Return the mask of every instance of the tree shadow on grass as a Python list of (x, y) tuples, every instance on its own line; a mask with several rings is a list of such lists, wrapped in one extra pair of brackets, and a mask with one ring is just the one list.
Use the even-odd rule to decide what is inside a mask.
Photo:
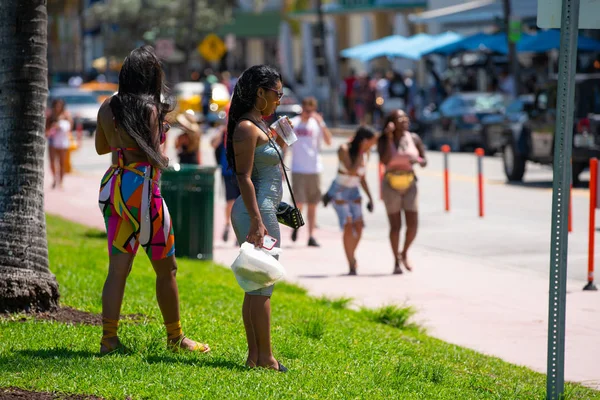
[(72, 350), (65, 348), (57, 348), (53, 349), (27, 350), (19, 350), (15, 352), (25, 357), (43, 359), (87, 359), (99, 356), (99, 353), (83, 350)]
[(88, 229), (83, 235), (84, 237), (92, 239), (106, 239), (107, 237), (107, 232), (96, 229)]
[[(112, 355), (102, 356), (97, 352), (93, 352), (85, 350), (72, 350), (65, 348), (54, 348), (56, 349), (22, 350), (18, 350), (14, 352), (22, 357), (23, 361), (30, 360), (28, 364), (33, 368), (43, 368), (44, 365), (50, 366), (51, 364), (56, 365), (66, 361), (88, 361), (99, 358), (109, 358), (113, 357)], [(143, 361), (149, 364), (161, 364), (165, 363), (187, 365), (189, 366), (227, 369), (240, 372), (253, 370), (239, 363), (223, 358), (203, 358), (203, 354), (196, 357), (191, 356), (163, 355), (160, 354), (143, 357)], [(23, 368), (23, 364), (15, 361), (15, 357), (0, 357), (0, 368), (8, 372), (13, 367), (15, 372), (22, 372)]]
[(240, 371), (248, 371), (250, 369), (241, 364), (228, 360), (220, 358), (218, 359), (182, 357), (163, 355), (154, 355), (145, 358), (145, 361), (150, 364), (167, 363), (176, 363), (202, 367), (223, 368)]

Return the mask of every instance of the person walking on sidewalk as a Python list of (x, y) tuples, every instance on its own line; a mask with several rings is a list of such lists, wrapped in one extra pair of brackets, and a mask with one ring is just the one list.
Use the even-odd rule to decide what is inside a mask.
[(223, 130), (215, 135), (211, 141), (211, 144), (215, 151), (215, 156), (217, 163), (220, 167), (222, 180), (225, 190), (226, 205), (225, 208), (225, 224), (222, 236), (224, 242), (228, 243), (231, 223), (231, 210), (236, 199), (240, 196), (240, 192), (235, 175), (229, 165), (227, 158), (225, 144), (226, 128), (223, 128)]
[(51, 109), (46, 121), (46, 134), (49, 144), (49, 158), (53, 181), (52, 186), (53, 190), (57, 185), (62, 190), (64, 177), (67, 172), (67, 160), (71, 139), (71, 132), (73, 125), (73, 118), (67, 109), (64, 99), (57, 98), (52, 101)]
[[(281, 75), (273, 68), (263, 65), (257, 65), (247, 69), (239, 79), (234, 90), (229, 111), (226, 144), (228, 162), (236, 175), (241, 194), (233, 204), (231, 220), (239, 244), (248, 242), (260, 247), (266, 234), (278, 240), (276, 246), (280, 246), (280, 234), (276, 211), (283, 195), (282, 176), (280, 161), (284, 145), (283, 140), (279, 137), (275, 138), (263, 118), (272, 115), (275, 111), (283, 94)], [(242, 312), (248, 345), (248, 355), (246, 363), (247, 367), (264, 367), (284, 372), (288, 370), (274, 358), (271, 345), (271, 307), (270, 300), (273, 290), (272, 286), (245, 293)]]
[(364, 225), (362, 213), (362, 198), (360, 193), (359, 186), (364, 190), (368, 198), (367, 208), (371, 213), (373, 209), (373, 200), (366, 181), (366, 171), (367, 155), (377, 140), (375, 133), (370, 128), (360, 127), (350, 142), (340, 146), (338, 153), (339, 164), (338, 173), (328, 192), (333, 202), (333, 206), (337, 214), (340, 227), (343, 231), (343, 244), (349, 266), (349, 275), (357, 275), (357, 262), (355, 253), (361, 238)]
[(202, 164), (201, 159), (201, 151), (200, 147), (202, 134), (200, 126), (197, 122), (193, 112), (184, 112), (177, 115), (176, 119), (182, 129), (182, 133), (176, 138), (175, 146), (179, 159), (179, 164), (187, 164), (198, 165)]
[[(385, 173), (382, 184), (382, 196), (387, 212), (390, 225), (389, 240), (395, 260), (393, 274), (402, 274), (401, 264), (409, 271), (413, 270), (408, 258), (408, 251), (417, 234), (418, 220), (418, 200), (417, 181), (414, 171), (414, 163), (424, 168), (427, 164), (423, 142), (417, 134), (409, 132), (410, 119), (403, 110), (395, 110), (389, 114), (384, 124), (384, 129), (378, 140), (378, 150), (380, 161), (385, 167)], [(402, 252), (399, 253), (400, 234), (402, 223), (402, 213), (403, 211), (406, 223), (406, 234)]]
[(125, 349), (117, 335), (118, 326), (125, 286), (136, 252), (141, 242), (156, 273), (156, 295), (166, 328), (168, 348), (174, 351), (183, 350), (205, 352), (210, 350), (208, 346), (188, 339), (183, 333), (181, 327), (178, 289), (175, 277), (177, 269), (172, 221), (159, 189), (160, 171), (168, 166), (168, 159), (161, 153), (160, 146), (164, 141), (167, 128), (165, 117), (171, 107), (160, 99), (164, 89), (162, 68), (151, 46), (143, 46), (132, 51), (123, 64), (119, 77), (119, 92), (105, 101), (99, 110), (95, 147), (99, 155), (112, 153), (112, 165), (102, 177), (99, 196), (99, 205), (105, 220), (108, 239), (109, 267), (102, 294), (102, 315), (103, 335), (100, 348), (101, 355)]
[[(314, 237), (317, 206), (321, 198), (320, 183), (320, 177), (323, 167), (320, 153), (322, 142), (329, 146), (332, 141), (332, 136), (322, 117), (317, 111), (317, 100), (313, 97), (306, 97), (302, 103), (302, 113), (291, 120), (298, 140), (292, 148), (292, 184), (298, 207), (301, 213), (306, 203), (308, 207), (308, 225), (309, 235), (308, 246), (316, 247), (320, 246)], [(296, 242), (298, 231), (294, 229), (291, 240)]]

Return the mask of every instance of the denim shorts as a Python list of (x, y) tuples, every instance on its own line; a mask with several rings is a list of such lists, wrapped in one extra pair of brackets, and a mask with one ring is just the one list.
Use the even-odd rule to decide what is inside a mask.
[[(353, 223), (363, 219), (362, 210), (362, 206), (361, 202), (362, 198), (358, 187), (354, 187), (350, 188), (342, 186), (334, 182), (328, 193), (333, 194), (332, 199), (332, 204), (337, 214), (340, 227), (342, 230), (349, 221)], [(343, 202), (341, 204), (337, 202)]]
[(249, 295), (257, 295), (271, 297), (274, 289), (274, 285), (272, 285), (263, 288), (248, 292), (245, 292)]

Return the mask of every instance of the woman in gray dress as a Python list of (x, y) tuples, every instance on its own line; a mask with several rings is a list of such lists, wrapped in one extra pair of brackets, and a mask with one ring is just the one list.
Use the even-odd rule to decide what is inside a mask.
[[(264, 236), (268, 234), (276, 239), (279, 247), (280, 233), (276, 213), (277, 207), (282, 198), (282, 174), (278, 152), (282, 154), (283, 141), (274, 135), (262, 118), (274, 113), (283, 94), (283, 89), (280, 74), (273, 68), (261, 65), (248, 68), (238, 80), (232, 97), (227, 128), (227, 156), (229, 164), (236, 175), (241, 194), (234, 203), (231, 216), (232, 225), (239, 243), (249, 242), (257, 246), (262, 246)], [(288, 370), (275, 359), (272, 352), (270, 330), (270, 300), (273, 290), (273, 286), (245, 293), (242, 312), (248, 345), (248, 357), (245, 365), (252, 367), (264, 367), (283, 372)]]

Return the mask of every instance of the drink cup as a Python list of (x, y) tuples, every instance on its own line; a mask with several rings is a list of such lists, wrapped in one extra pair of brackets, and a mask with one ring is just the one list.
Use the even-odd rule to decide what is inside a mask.
[(289, 146), (295, 143), (298, 139), (289, 120), (286, 116), (282, 116), (270, 126), (277, 134), (278, 136), (282, 137), (283, 141)]

